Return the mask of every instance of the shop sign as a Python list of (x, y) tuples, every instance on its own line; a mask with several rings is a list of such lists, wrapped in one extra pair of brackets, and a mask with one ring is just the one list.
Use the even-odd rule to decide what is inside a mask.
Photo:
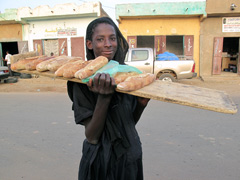
[(231, 17), (225, 18), (227, 17), (223, 18), (222, 19), (222, 32), (240, 32), (240, 17)]
[(58, 29), (57, 35), (60, 36), (76, 36), (77, 34), (77, 28), (68, 28), (66, 29)]
[(44, 37), (49, 37), (64, 36), (76, 36), (77, 34), (77, 28), (68, 28), (64, 29), (60, 28), (57, 28), (53, 29), (49, 29), (51, 30), (45, 29), (44, 35), (46, 36)]

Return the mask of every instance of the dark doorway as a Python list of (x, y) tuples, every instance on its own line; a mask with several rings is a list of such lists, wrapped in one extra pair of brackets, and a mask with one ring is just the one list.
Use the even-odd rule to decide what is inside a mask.
[[(1, 57), (5, 58), (6, 54), (6, 51), (10, 51), (8, 52), (13, 55), (16, 54), (18, 54), (18, 43), (16, 42), (1, 42), (2, 46), (2, 52), (3, 56)], [(4, 65), (6, 65), (6, 61), (4, 61)]]
[(137, 47), (140, 48), (154, 48), (154, 36), (137, 36)]
[(237, 37), (225, 37), (223, 41), (223, 52), (227, 52), (230, 55), (236, 55), (238, 53), (239, 49), (239, 38)]
[(224, 37), (223, 40), (223, 44), (222, 61), (222, 69), (220, 70), (227, 72), (232, 72), (237, 73), (237, 69), (239, 56), (239, 37)]

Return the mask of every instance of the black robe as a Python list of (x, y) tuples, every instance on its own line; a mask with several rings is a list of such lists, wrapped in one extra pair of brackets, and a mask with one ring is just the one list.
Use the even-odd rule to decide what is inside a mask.
[[(115, 92), (110, 104), (105, 125), (103, 132), (97, 144), (91, 144), (85, 139), (83, 143), (82, 158), (80, 163), (78, 180), (143, 180), (142, 155), (142, 149), (139, 137), (135, 127), (135, 122), (133, 118), (133, 113), (135, 109), (137, 101), (135, 96)], [(68, 94), (73, 103), (72, 110), (73, 108), (76, 124), (83, 124), (84, 120), (92, 116), (96, 105), (97, 95), (90, 91), (86, 85), (68, 81)]]

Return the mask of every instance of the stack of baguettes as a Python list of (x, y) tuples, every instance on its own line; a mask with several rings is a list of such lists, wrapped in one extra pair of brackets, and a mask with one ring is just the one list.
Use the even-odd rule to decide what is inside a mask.
[[(100, 56), (93, 60), (86, 61), (79, 57), (59, 56), (53, 56), (49, 57), (45, 56), (37, 56), (30, 58), (20, 60), (12, 65), (12, 70), (27, 70), (29, 71), (36, 70), (39, 72), (49, 71), (54, 73), (55, 76), (68, 78), (73, 78), (84, 79), (91, 76), (95, 74), (95, 72), (104, 66), (108, 63), (108, 59), (106, 57)], [(155, 75), (150, 73), (145, 73), (139, 74), (135, 72), (119, 72), (114, 75), (115, 81), (119, 90), (126, 91), (131, 91), (139, 89), (152, 83), (155, 79)]]

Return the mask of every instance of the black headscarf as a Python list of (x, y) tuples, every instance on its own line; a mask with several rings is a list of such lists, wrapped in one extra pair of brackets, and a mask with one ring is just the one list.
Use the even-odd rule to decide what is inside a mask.
[[(94, 20), (88, 25), (86, 33), (86, 43), (88, 39), (89, 40), (92, 41), (92, 37), (95, 29), (99, 24), (103, 23), (108, 24), (114, 27), (116, 33), (117, 41), (118, 47), (117, 45), (117, 50), (113, 59), (114, 60), (119, 62), (119, 64), (124, 64), (124, 60), (129, 47), (127, 42), (120, 31), (116, 25), (113, 21), (113, 20), (108, 17), (102, 17)], [(86, 47), (86, 56), (88, 60), (95, 59), (95, 56), (93, 50), (87, 48), (87, 45)]]

